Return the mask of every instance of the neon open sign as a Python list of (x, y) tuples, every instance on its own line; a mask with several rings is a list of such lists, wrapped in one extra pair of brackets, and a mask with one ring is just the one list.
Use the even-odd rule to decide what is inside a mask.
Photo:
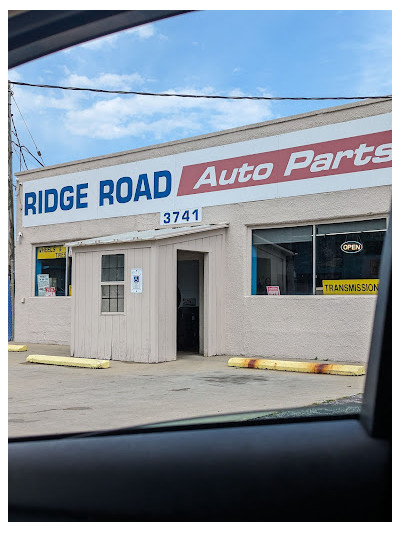
[(346, 253), (356, 253), (360, 252), (363, 248), (363, 244), (357, 241), (347, 241), (341, 244), (341, 250)]

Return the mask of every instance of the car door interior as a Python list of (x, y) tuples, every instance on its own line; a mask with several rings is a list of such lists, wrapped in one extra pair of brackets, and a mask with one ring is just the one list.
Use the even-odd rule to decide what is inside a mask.
[[(134, 428), (83, 434), (52, 435), (9, 439), (8, 449), (9, 501), (9, 521), (333, 521), (391, 521), (391, 223), (389, 223), (381, 261), (380, 283), (361, 415), (325, 416), (320, 417), (179, 425), (165, 428)], [(29, 54), (18, 58), (18, 64), (31, 58)]]

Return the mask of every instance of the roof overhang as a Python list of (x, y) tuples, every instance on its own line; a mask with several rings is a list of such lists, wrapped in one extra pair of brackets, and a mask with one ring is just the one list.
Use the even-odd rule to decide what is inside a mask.
[(229, 223), (219, 223), (217, 224), (213, 224), (173, 228), (165, 228), (130, 232), (82, 240), (65, 243), (65, 246), (73, 247), (77, 247), (101, 245), (125, 243), (145, 241), (152, 241), (187, 235), (228, 228)]

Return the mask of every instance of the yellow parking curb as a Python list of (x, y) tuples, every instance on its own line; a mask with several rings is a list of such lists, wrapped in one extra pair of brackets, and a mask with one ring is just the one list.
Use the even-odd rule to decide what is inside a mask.
[(110, 361), (106, 360), (92, 359), (61, 356), (35, 355), (29, 355), (26, 359), (27, 362), (47, 364), (53, 365), (68, 366), (80, 367), (85, 368), (110, 368)]
[(361, 365), (330, 364), (309, 362), (288, 361), (261, 359), (256, 359), (237, 357), (228, 360), (228, 366), (273, 370), (286, 371), (329, 374), (353, 376), (360, 376), (365, 374), (365, 367)]
[(8, 351), (11, 352), (18, 352), (27, 351), (27, 346), (25, 345), (10, 345), (9, 343), (8, 347)]

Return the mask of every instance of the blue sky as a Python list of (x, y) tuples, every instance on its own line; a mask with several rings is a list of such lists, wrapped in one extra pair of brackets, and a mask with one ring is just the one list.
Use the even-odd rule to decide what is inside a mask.
[[(221, 11), (194, 12), (109, 36), (40, 59), (8, 72), (10, 81), (136, 91), (235, 95), (308, 96), (378, 95), (391, 93), (391, 11), (308, 11)], [(227, 101), (134, 96), (107, 95), (14, 86), (15, 99), (47, 165), (127, 150), (337, 105), (333, 102), (299, 102)], [(32, 141), (15, 105), (13, 111), (20, 142), (36, 154)], [(25, 157), (30, 169), (39, 166), (29, 155)], [(20, 162), (17, 153), (14, 158), (14, 171), (20, 171)]]

